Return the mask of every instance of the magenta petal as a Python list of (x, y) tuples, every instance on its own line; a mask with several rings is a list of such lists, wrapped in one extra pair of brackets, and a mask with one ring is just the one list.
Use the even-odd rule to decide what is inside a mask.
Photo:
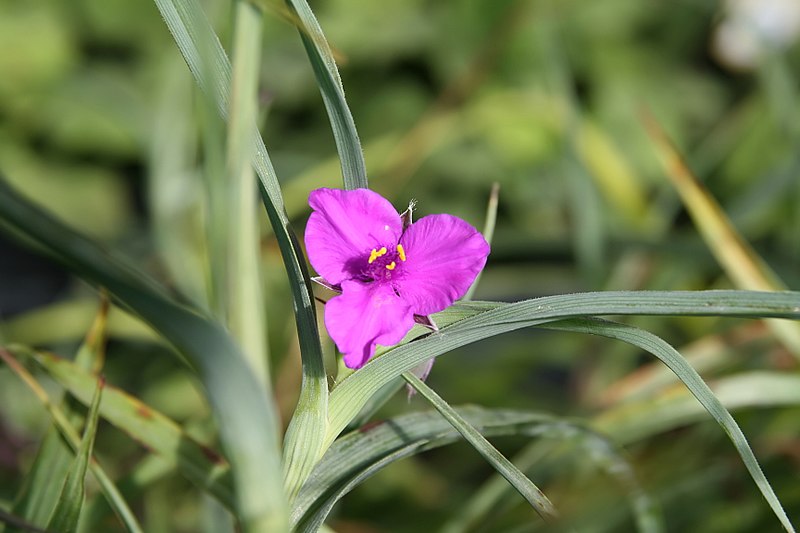
[(357, 275), (361, 259), (368, 256), (372, 249), (384, 246), (393, 248), (402, 232), (402, 224), (399, 215), (389, 201), (369, 189), (359, 189), (350, 191), (322, 188), (310, 192), (309, 203), (313, 210), (306, 227), (305, 241), (310, 263), (318, 273), (334, 286), (346, 279), (352, 278)]
[(407, 303), (395, 293), (391, 286), (381, 283), (364, 283), (346, 280), (342, 284), (343, 293), (329, 300), (325, 307), (325, 319), (326, 329), (344, 356), (345, 364), (350, 368), (360, 368), (373, 356), (377, 344), (388, 346), (397, 344), (414, 325), (413, 315)]
[(455, 216), (443, 214), (423, 217), (407, 229), (401, 240), (407, 258), (403, 265), (403, 277), (398, 281), (397, 285), (402, 297), (410, 303), (415, 314), (428, 315), (443, 310), (465, 294), (485, 264), (490, 249), (488, 244), (481, 234), (466, 222)]

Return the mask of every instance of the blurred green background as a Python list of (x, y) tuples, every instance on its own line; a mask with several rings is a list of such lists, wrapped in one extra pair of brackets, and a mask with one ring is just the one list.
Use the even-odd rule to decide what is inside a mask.
[[(732, 288), (680, 202), (642, 124), (643, 109), (653, 113), (738, 229), (790, 288), (800, 289), (800, 132), (797, 101), (800, 13), (797, 1), (627, 0), (495, 1), (331, 0), (311, 4), (337, 56), (347, 97), (362, 139), (372, 187), (402, 208), (416, 198), (419, 215), (449, 211), (482, 228), (491, 183), (501, 184), (493, 250), (476, 299), (509, 300), (588, 290)], [(213, 169), (216, 156), (199, 132), (215, 123), (152, 2), (127, 0), (1, 0), (0, 5), (0, 169), (24, 193), (196, 302), (205, 301), (203, 170)], [(700, 414), (642, 431), (642, 410), (683, 392), (631, 346), (563, 333), (526, 331), (471, 345), (438, 360), (429, 382), (450, 403), (539, 410), (586, 419), (618, 439), (628, 431), (627, 455), (645, 489), (661, 504), (669, 531), (773, 531), (778, 526), (721, 430)], [(282, 18), (278, 2), (267, 2), (260, 90), (260, 127), (282, 183), (296, 231), (302, 234), (309, 190), (341, 183), (335, 147), (323, 104), (296, 30)], [(393, 465), (345, 498), (332, 523), (339, 532), (435, 530), (469, 504), (469, 496), (492, 472), (467, 445), (457, 445)], [(0, 341), (39, 345), (69, 356), (90, 325), (97, 299), (93, 291), (0, 236)], [(196, 382), (143, 327), (121, 314), (113, 315), (106, 373), (109, 380), (183, 423), (199, 439), (213, 443), (214, 428)], [(766, 369), (797, 374), (797, 362), (762, 323), (746, 320), (638, 318), (630, 320), (676, 345), (712, 383)], [(105, 423), (98, 434), (97, 453), (120, 482), (149, 531), (198, 531), (209, 509), (198, 490), (176, 475), (147, 476), (146, 451)], [(581, 531), (625, 531), (633, 528), (623, 491), (609, 493), (604, 476), (585, 455), (556, 438), (547, 442), (531, 476)], [(737, 417), (790, 516), (800, 517), (800, 408), (789, 406), (739, 410)], [(0, 502), (13, 501), (48, 419), (15, 376), (2, 366), (0, 380)], [(288, 420), (300, 384), (299, 360), (280, 255), (265, 225), (262, 243), (272, 364), (283, 417)], [(511, 493), (477, 531), (536, 531), (536, 515)], [(229, 2), (204, 3), (227, 49), (230, 27)], [(399, 395), (380, 416), (427, 407), (422, 400)], [(97, 501), (97, 523), (116, 528), (111, 512)], [(512, 438), (496, 444), (512, 455), (526, 443)], [(744, 379), (730, 395), (747, 394), (752, 383)]]

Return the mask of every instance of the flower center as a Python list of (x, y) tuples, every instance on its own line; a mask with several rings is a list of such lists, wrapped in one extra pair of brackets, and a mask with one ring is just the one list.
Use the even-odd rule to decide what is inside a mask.
[(391, 278), (393, 273), (397, 274), (402, 264), (406, 259), (405, 250), (401, 244), (397, 244), (394, 250), (390, 250), (385, 247), (372, 249), (367, 262), (366, 275), (373, 280), (377, 281)]

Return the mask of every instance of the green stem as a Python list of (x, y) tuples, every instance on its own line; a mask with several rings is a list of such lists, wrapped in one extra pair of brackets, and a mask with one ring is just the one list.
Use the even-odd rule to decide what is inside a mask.
[(257, 94), (260, 60), (262, 15), (258, 8), (246, 0), (236, 2), (231, 92), (226, 152), (226, 172), (229, 182), (226, 193), (228, 205), (227, 215), (228, 245), (226, 272), (227, 320), (232, 333), (242, 347), (247, 359), (259, 378), (269, 388), (269, 371), (260, 269), (260, 240), (254, 170), (250, 164), (254, 151), (252, 130), (257, 108)]

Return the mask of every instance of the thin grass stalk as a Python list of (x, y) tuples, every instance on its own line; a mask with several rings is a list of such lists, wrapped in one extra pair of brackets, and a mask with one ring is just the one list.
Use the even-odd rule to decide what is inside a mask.
[(251, 164), (254, 148), (252, 134), (257, 107), (257, 94), (260, 66), (262, 12), (247, 0), (238, 0), (235, 7), (235, 25), (231, 93), (227, 134), (226, 173), (229, 185), (226, 191), (228, 206), (227, 242), (229, 247), (227, 255), (226, 273), (228, 324), (233, 335), (239, 342), (257, 377), (263, 381), (267, 390), (271, 390), (266, 337), (266, 318), (263, 303), (260, 263), (260, 240), (255, 175)]
[(411, 372), (406, 372), (402, 376), (405, 381), (434, 406), (439, 413), (445, 418), (478, 453), (523, 496), (544, 521), (550, 524), (555, 523), (558, 518), (558, 514), (554, 506), (546, 496), (533, 482), (499, 451), (474, 427), (452, 407), (420, 379)]
[[(284, 493), (292, 494), (294, 485), (298, 487), (322, 454), (322, 446), (327, 429), (328, 397), (327, 381), (323, 361), (310, 278), (299, 243), (289, 223), (277, 177), (263, 140), (254, 127), (252, 132), (255, 148), (252, 163), (259, 178), (261, 196), (280, 248), (292, 291), (303, 369), (303, 378), (298, 406), (286, 432), (283, 456), (286, 469), (284, 476), (288, 489)], [(227, 120), (231, 69), (230, 63), (219, 41), (196, 0), (155, 0), (157, 5), (196, 81), (215, 103), (220, 115)], [(201, 50), (209, 56), (201, 60)], [(210, 68), (204, 69), (203, 64), (208, 64)]]

